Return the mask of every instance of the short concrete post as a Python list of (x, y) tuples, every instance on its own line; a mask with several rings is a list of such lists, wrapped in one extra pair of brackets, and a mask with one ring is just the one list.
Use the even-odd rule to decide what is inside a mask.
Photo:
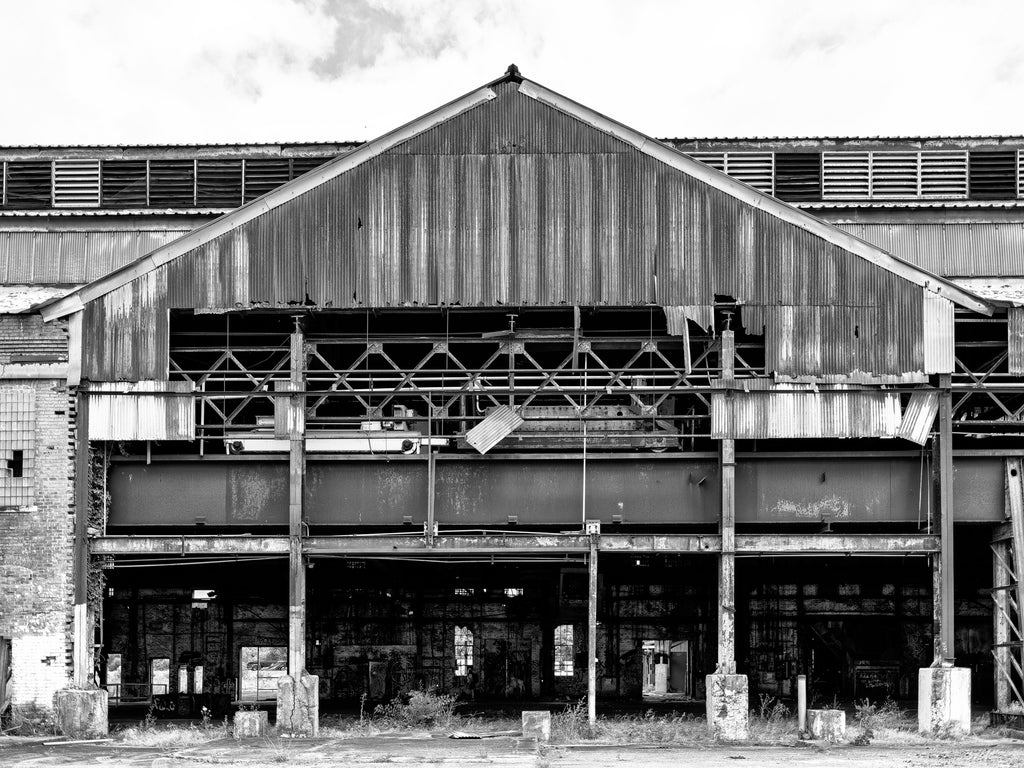
[(525, 738), (534, 738), (541, 743), (545, 743), (550, 740), (551, 728), (551, 713), (548, 711), (522, 711), (522, 733)]
[(748, 726), (748, 682), (746, 674), (712, 674), (706, 676), (706, 710), (709, 730), (715, 737), (723, 741), (743, 741), (749, 737)]
[(268, 727), (268, 713), (264, 711), (249, 711), (244, 710), (235, 712), (233, 720), (233, 735), (235, 739), (262, 737), (266, 736)]
[(918, 708), (919, 730), (922, 734), (958, 736), (967, 735), (970, 731), (971, 719), (971, 674), (969, 668), (951, 667), (931, 667), (919, 669), (918, 694)]
[(797, 675), (797, 702), (798, 724), (798, 733), (802, 739), (807, 730), (807, 709), (806, 686), (806, 675)]
[(319, 682), (317, 676), (303, 674), (297, 679), (290, 675), (279, 678), (277, 701), (277, 727), (282, 732), (296, 735), (313, 736), (318, 735), (319, 709)]
[(104, 689), (66, 689), (58, 691), (54, 694), (54, 712), (56, 725), (59, 731), (65, 736), (76, 739), (102, 738), (108, 736), (108, 692)]
[(846, 735), (846, 716), (844, 710), (833, 710), (829, 709), (821, 710), (812, 709), (807, 711), (808, 726), (811, 738), (836, 743), (843, 741)]

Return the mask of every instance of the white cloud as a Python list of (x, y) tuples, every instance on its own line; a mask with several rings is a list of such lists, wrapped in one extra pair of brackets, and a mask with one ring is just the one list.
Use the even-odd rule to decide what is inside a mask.
[(1024, 52), (1017, 40), (1024, 23), (1024, 4), (1009, 2), (831, 0), (685, 2), (513, 0), (254, 0), (157, 3), (104, 1), (5, 3), (0, 8), (4, 41), (0, 49), (0, 142), (10, 144), (337, 140), (371, 138), (495, 77), (513, 60), (528, 76), (642, 130), (659, 136), (744, 135), (1024, 133)]

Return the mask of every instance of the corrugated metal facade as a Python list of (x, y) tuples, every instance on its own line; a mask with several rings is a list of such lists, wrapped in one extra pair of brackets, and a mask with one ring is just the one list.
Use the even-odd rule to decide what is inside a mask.
[(52, 232), (18, 231), (0, 232), (0, 283), (19, 285), (78, 285), (98, 279), (131, 262), (160, 246), (187, 233), (188, 229), (175, 230), (133, 231), (56, 231)]
[(711, 436), (715, 439), (831, 438), (880, 437), (896, 437), (901, 424), (900, 399), (898, 393), (858, 391), (800, 391), (792, 386), (779, 384), (768, 391), (716, 393), (711, 397)]
[(94, 379), (166, 378), (166, 316), (169, 308), (289, 307), (300, 303), (335, 309), (435, 305), (487, 306), (628, 305), (656, 304), (688, 307), (692, 317), (709, 318), (717, 296), (727, 296), (744, 305), (742, 320), (747, 330), (766, 334), (767, 368), (788, 375), (844, 374), (854, 371), (893, 374), (924, 370), (922, 289), (808, 232), (712, 188), (559, 111), (519, 94), (514, 83), (497, 84), (498, 96), (256, 218), (86, 307), (84, 375)]
[(887, 223), (883, 224), (843, 223), (837, 226), (905, 260), (942, 276), (956, 277), (1024, 275), (1024, 222), (978, 222), (974, 223)]
[(1014, 307), (1008, 308), (1008, 373), (1019, 375), (1024, 373), (1024, 307)]
[(937, 392), (932, 390), (913, 393), (904, 413), (898, 436), (921, 445), (926, 443), (933, 423), (938, 412), (939, 402), (939, 396)]
[[(194, 397), (184, 395), (192, 392), (191, 382), (169, 381), (142, 381), (131, 383), (95, 383), (89, 386), (89, 440), (193, 440), (195, 436)], [(181, 392), (181, 395), (155, 394), (145, 393)]]

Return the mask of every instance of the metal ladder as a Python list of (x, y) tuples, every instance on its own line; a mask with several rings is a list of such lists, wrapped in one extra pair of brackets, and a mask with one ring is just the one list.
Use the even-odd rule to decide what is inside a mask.
[(1009, 526), (1004, 526), (991, 544), (993, 555), (993, 568), (994, 634), (992, 650), (995, 662), (995, 703), (997, 712), (1024, 712), (1024, 605), (1024, 582), (1022, 570), (1024, 566), (1024, 463), (1021, 458), (1008, 458), (1005, 465), (1006, 507)]

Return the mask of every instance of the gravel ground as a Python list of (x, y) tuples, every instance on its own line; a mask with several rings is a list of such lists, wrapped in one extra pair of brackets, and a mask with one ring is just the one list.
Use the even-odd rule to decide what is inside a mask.
[(6, 768), (46, 766), (103, 766), (107, 768), (182, 768), (213, 765), (258, 768), (286, 765), (347, 766), (407, 765), (412, 766), (528, 766), (532, 768), (615, 768), (634, 763), (647, 768), (676, 768), (695, 765), (701, 768), (735, 768), (743, 761), (752, 768), (802, 768), (845, 766), (852, 768), (917, 768), (995, 765), (1001, 768), (1024, 768), (1024, 742), (1000, 739), (960, 744), (953, 742), (894, 747), (881, 746), (857, 747), (845, 745), (828, 748), (810, 742), (793, 747), (716, 746), (707, 748), (615, 746), (538, 746), (531, 740), (510, 737), (475, 740), (456, 740), (415, 734), (364, 738), (281, 740), (256, 739), (239, 742), (227, 738), (187, 749), (161, 749), (104, 744), (44, 746), (41, 739), (0, 738), (0, 764)]

